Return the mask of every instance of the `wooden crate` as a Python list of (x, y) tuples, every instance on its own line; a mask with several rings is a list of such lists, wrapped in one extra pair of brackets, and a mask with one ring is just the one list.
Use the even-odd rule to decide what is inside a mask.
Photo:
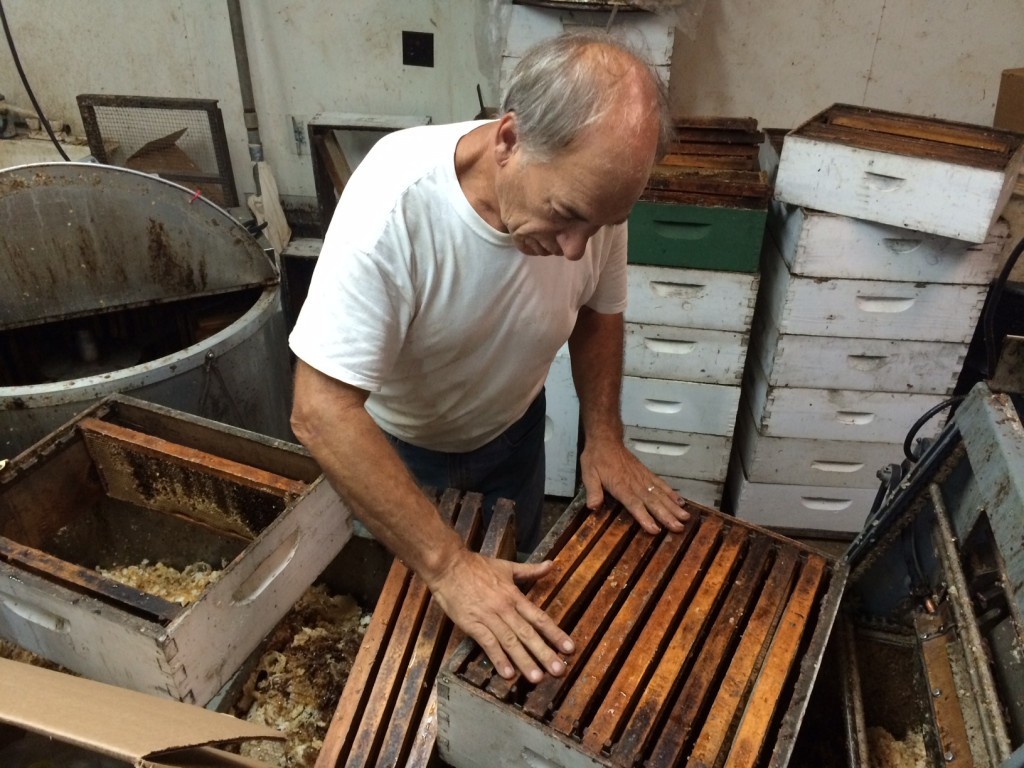
[(728, 436), (626, 426), (624, 432), (625, 446), (653, 472), (659, 475), (718, 482), (723, 481), (727, 470), (731, 441)]
[(795, 205), (982, 244), (1013, 191), (1024, 157), (1024, 135), (990, 128), (836, 103), (792, 131), (785, 138), (775, 182), (775, 198)]
[(639, 427), (728, 436), (732, 434), (740, 395), (740, 387), (625, 376), (622, 387), (622, 418), (625, 425)]
[[(350, 513), (322, 476), (316, 462), (298, 446), (122, 396), (111, 396), (14, 459), (0, 474), (0, 637), (95, 680), (202, 705), (217, 693), (349, 539), (351, 532)], [(221, 572), (187, 607), (116, 582), (96, 571), (145, 561), (178, 568), (202, 562)]]
[(634, 207), (628, 219), (628, 262), (635, 264), (742, 272), (756, 272), (767, 216), (767, 202), (755, 209), (704, 206), (640, 200)]
[(776, 202), (772, 207), (768, 220), (770, 235), (778, 245), (786, 265), (793, 274), (812, 277), (954, 284), (987, 285), (996, 275), (1002, 263), (1001, 256), (1011, 232), (1007, 220), (999, 219), (993, 224), (984, 242), (979, 244), (954, 239)]
[(697, 328), (631, 323), (627, 323), (625, 327), (624, 375), (727, 385), (740, 385), (747, 352), (749, 334), (733, 331), (708, 330)]
[[(391, 567), (317, 760), (316, 768), (357, 768), (361, 766), (406, 766), (420, 768), (436, 764), (437, 703), (433, 685), (437, 672), (465, 636), (450, 622), (423, 582), (397, 560)], [(516, 555), (513, 504), (500, 498), (484, 534), (480, 494), (448, 490), (434, 496), (440, 514), (454, 527), (468, 547), (487, 556), (514, 559)]]
[(755, 274), (631, 265), (627, 272), (628, 300), (625, 316), (626, 322), (704, 329), (749, 332), (760, 278)]
[(477, 647), (465, 643), (438, 677), (439, 742), (441, 759), (460, 768), (619, 766), (717, 765), (727, 755), (731, 766), (787, 765), (838, 604), (846, 571), (826, 557), (793, 542), (691, 502), (692, 519), (682, 534), (646, 535), (617, 503), (590, 514), (579, 497), (544, 541), (537, 556), (553, 557), (555, 569), (532, 587), (528, 595), (574, 637), (577, 647), (565, 676), (531, 684), (521, 678), (511, 681), (500, 679)]

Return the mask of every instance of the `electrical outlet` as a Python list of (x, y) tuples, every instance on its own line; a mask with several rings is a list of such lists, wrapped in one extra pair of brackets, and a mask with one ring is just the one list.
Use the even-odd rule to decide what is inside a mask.
[(310, 155), (310, 151), (308, 133), (307, 127), (310, 120), (308, 116), (289, 115), (290, 127), (293, 137), (293, 149), (298, 156), (306, 156)]
[(433, 33), (402, 31), (402, 42), (403, 64), (409, 66), (434, 67), (434, 46)]

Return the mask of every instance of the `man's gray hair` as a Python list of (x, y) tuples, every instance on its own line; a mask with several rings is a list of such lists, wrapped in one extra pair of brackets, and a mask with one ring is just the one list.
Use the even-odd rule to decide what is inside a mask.
[(610, 84), (608, 72), (594, 66), (594, 57), (584, 55), (595, 45), (608, 47), (634, 61), (649, 79), (657, 103), (652, 106), (657, 110), (660, 126), (658, 155), (662, 155), (671, 139), (672, 129), (664, 87), (641, 55), (626, 43), (602, 32), (572, 32), (538, 43), (522, 58), (509, 79), (502, 101), (502, 112), (515, 112), (519, 140), (527, 152), (539, 159), (548, 159), (559, 150), (569, 145), (582, 131), (601, 117), (615, 101), (618, 94)]

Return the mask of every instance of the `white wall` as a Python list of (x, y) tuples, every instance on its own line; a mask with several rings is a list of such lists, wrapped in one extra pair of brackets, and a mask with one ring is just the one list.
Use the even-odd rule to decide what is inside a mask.
[[(793, 127), (837, 100), (990, 125), (1001, 69), (1024, 65), (1020, 36), (1024, 26), (1024, 3), (1019, 0), (786, 0), (714, 0), (705, 3), (694, 39), (676, 33), (670, 89), (673, 108), (690, 113), (753, 116), (765, 127)], [(478, 110), (476, 86), (480, 82), (488, 105), (496, 105), (499, 53), (488, 40), (510, 0), (242, 0), (262, 143), (284, 196), (314, 196), (310, 157), (297, 152), (290, 117), (306, 119), (320, 111), (429, 115), (437, 122), (472, 118)], [(46, 113), (82, 131), (74, 96), (87, 92), (219, 99), (241, 193), (253, 190), (226, 3), (219, 0), (3, 0), (25, 69)], [(435, 33), (435, 66), (431, 69), (401, 65), (401, 30)], [(14, 104), (29, 106), (4, 42), (0, 38), (0, 91)]]
[(706, 3), (694, 40), (676, 34), (670, 101), (676, 111), (756, 117), (763, 127), (791, 128), (838, 101), (991, 126), (1001, 70), (1024, 65), (1024, 2), (1017, 0), (857, 0), (850, 2), (795, 0), (768, 2), (761, 0), (716, 0)]
[[(314, 189), (310, 157), (298, 154), (290, 116), (306, 119), (321, 111), (430, 115), (436, 123), (472, 118), (479, 109), (476, 86), (479, 82), (486, 96), (495, 86), (497, 77), (483, 74), (477, 62), (475, 31), (489, 22), (489, 4), (476, 0), (243, 0), (242, 7), (261, 141), (283, 195), (313, 197)], [(226, 2), (219, 0), (4, 0), (3, 4), (29, 81), (48, 117), (67, 122), (79, 136), (83, 132), (75, 98), (79, 93), (95, 93), (217, 99), (223, 114), (236, 177), (241, 193), (254, 191)], [(433, 32), (435, 63), (433, 69), (402, 65), (401, 31)], [(0, 36), (0, 91), (10, 103), (30, 107), (5, 43)]]

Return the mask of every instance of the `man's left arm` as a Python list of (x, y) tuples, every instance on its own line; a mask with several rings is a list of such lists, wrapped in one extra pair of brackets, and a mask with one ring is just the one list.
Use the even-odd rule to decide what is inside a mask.
[(645, 467), (625, 446), (620, 404), (623, 365), (624, 321), (622, 314), (601, 314), (585, 306), (580, 309), (569, 343), (573, 379), (579, 400), (584, 433), (584, 448), (581, 454), (581, 471), (589, 509), (596, 509), (602, 504), (605, 490), (623, 504), (646, 530), (655, 534), (662, 525), (672, 531), (679, 531), (689, 515), (681, 505), (681, 500), (668, 484)]

